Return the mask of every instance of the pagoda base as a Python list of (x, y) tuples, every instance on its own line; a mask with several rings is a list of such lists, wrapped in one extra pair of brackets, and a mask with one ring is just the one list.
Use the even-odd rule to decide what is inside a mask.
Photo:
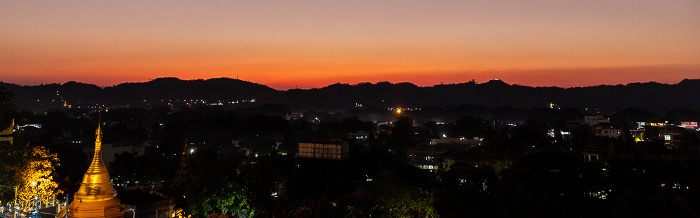
[(120, 209), (121, 205), (119, 199), (109, 199), (111, 200), (92, 202), (81, 202), (78, 200), (72, 201), (68, 208), (68, 217), (73, 218), (73, 217), (78, 218), (120, 218), (124, 217), (124, 213)]

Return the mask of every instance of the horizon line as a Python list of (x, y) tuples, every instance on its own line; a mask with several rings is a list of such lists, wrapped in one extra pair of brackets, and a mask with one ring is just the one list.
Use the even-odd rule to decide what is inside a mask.
[(191, 81), (202, 80), (204, 81), (218, 79), (226, 79), (242, 81), (265, 86), (278, 91), (286, 91), (298, 89), (305, 90), (324, 88), (338, 84), (355, 86), (360, 84), (369, 83), (375, 85), (381, 83), (399, 84), (404, 83), (409, 83), (418, 87), (433, 87), (443, 85), (449, 85), (464, 84), (473, 82), (476, 84), (483, 84), (494, 81), (500, 81), (506, 84), (511, 85), (524, 86), (536, 88), (540, 87), (559, 88), (567, 89), (572, 88), (580, 88), (600, 86), (608, 86), (627, 85), (639, 83), (655, 83), (669, 85), (675, 85), (680, 83), (685, 80), (700, 80), (700, 78), (684, 78), (675, 83), (666, 83), (650, 80), (651, 81), (639, 82), (620, 83), (614, 84), (599, 84), (584, 86), (558, 86), (554, 85), (550, 86), (534, 86), (516, 83), (510, 83), (498, 78), (494, 78), (484, 82), (479, 82), (474, 79), (462, 82), (443, 83), (428, 85), (419, 85), (413, 82), (409, 81), (392, 82), (387, 80), (374, 82), (368, 81), (354, 83), (344, 82), (340, 82), (340, 81), (319, 87), (303, 88), (294, 88), (282, 89), (274, 88), (270, 85), (229, 77), (214, 77), (208, 78), (184, 79), (177, 77), (166, 76), (164, 77), (160, 77), (153, 79), (149, 79), (145, 81), (127, 81), (105, 86), (101, 86), (93, 83), (71, 80), (62, 83), (58, 82), (50, 83), (28, 84), (21, 84), (2, 81), (0, 79), (0, 83), (11, 84), (22, 86), (37, 86), (57, 84), (58, 85), (63, 85), (72, 82), (93, 85), (97, 86), (103, 89), (108, 87), (112, 87), (124, 84), (135, 83), (146, 83), (154, 81), (158, 79), (175, 79), (183, 81)]

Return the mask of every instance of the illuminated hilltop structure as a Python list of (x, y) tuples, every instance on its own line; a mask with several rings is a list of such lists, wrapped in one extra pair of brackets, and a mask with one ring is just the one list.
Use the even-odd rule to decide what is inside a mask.
[(103, 218), (113, 218), (122, 217), (125, 215), (120, 210), (120, 202), (116, 196), (116, 192), (112, 185), (109, 174), (104, 164), (101, 151), (102, 139), (102, 132), (99, 124), (96, 132), (95, 151), (92, 162), (84, 176), (78, 192), (75, 193), (74, 199), (68, 207), (68, 217), (73, 217), (80, 218), (84, 217)]

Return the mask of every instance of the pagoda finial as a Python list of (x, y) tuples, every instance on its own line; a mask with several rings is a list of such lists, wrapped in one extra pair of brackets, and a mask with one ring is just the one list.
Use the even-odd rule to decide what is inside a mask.
[(98, 117), (98, 126), (96, 130), (95, 152), (96, 153), (100, 152), (101, 150), (102, 140), (103, 134), (101, 128), (101, 115), (99, 119)]

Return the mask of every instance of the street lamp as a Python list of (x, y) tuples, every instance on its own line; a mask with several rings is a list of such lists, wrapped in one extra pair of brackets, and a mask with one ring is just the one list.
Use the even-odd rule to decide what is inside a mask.
[(32, 186), (34, 186), (36, 191), (35, 202), (35, 209), (33, 213), (32, 212), (32, 217), (35, 218), (39, 218), (41, 217), (39, 213), (39, 191), (38, 187), (40, 183), (41, 182), (32, 182)]
[(18, 188), (19, 187), (15, 186), (15, 191), (13, 207), (13, 218), (16, 218), (17, 216), (17, 192)]

